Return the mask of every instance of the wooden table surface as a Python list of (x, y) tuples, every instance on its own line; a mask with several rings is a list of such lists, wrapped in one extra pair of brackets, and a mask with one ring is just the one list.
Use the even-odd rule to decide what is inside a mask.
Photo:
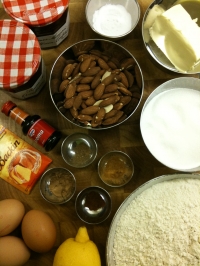
[[(54, 248), (47, 253), (43, 254), (32, 252), (30, 260), (24, 265), (29, 266), (50, 266), (52, 265), (55, 252), (59, 245), (66, 239), (70, 237), (74, 237), (77, 231), (80, 226), (86, 225), (90, 237), (97, 245), (101, 255), (102, 265), (106, 265), (105, 256), (106, 242), (110, 224), (115, 213), (120, 205), (131, 192), (145, 182), (155, 177), (162, 175), (175, 173), (175, 171), (166, 167), (160, 163), (153, 157), (145, 146), (141, 136), (139, 124), (141, 110), (145, 100), (148, 96), (157, 86), (166, 81), (181, 76), (167, 71), (158, 66), (148, 55), (143, 44), (141, 29), (142, 19), (147, 7), (151, 4), (151, 0), (139, 0), (141, 11), (140, 20), (137, 26), (130, 35), (117, 42), (131, 52), (138, 62), (142, 70), (145, 82), (143, 99), (136, 113), (130, 118), (119, 126), (105, 131), (95, 131), (82, 129), (68, 122), (58, 113), (51, 100), (49, 92), (48, 83), (37, 96), (26, 100), (20, 100), (12, 98), (2, 91), (0, 93), (0, 107), (5, 102), (9, 100), (13, 101), (20, 107), (31, 114), (38, 114), (53, 126), (58, 129), (63, 133), (62, 139), (52, 151), (47, 153), (39, 146), (23, 135), (20, 126), (16, 124), (2, 113), (0, 113), (0, 123), (34, 146), (36, 148), (49, 156), (53, 161), (49, 168), (56, 167), (65, 167), (75, 174), (77, 185), (77, 190), (71, 201), (63, 205), (52, 205), (48, 203), (40, 196), (39, 187), (39, 182), (35, 185), (30, 195), (26, 195), (13, 187), (4, 181), (0, 179), (0, 200), (8, 198), (14, 198), (20, 200), (25, 205), (26, 211), (33, 209), (38, 209), (47, 212), (51, 217), (55, 223), (57, 228), (57, 239)], [(81, 190), (90, 186), (100, 186), (106, 189), (110, 193), (112, 200), (112, 212), (110, 217), (104, 222), (98, 225), (88, 225), (81, 221), (77, 216), (74, 207), (76, 196)], [(104, 185), (98, 177), (97, 168), (98, 161), (103, 154), (112, 150), (120, 150), (125, 152), (132, 158), (135, 168), (135, 172), (132, 181), (122, 188), (111, 188)], [(92, 31), (87, 23), (85, 16), (85, 12), (86, 0), (71, 0), (69, 5), (70, 15), (70, 27), (68, 37), (57, 47), (52, 49), (42, 50), (42, 55), (47, 68), (47, 78), (49, 78), (49, 73), (54, 62), (63, 50), (75, 43), (81, 40), (100, 37)], [(62, 141), (65, 136), (75, 132), (84, 132), (90, 134), (96, 141), (98, 145), (98, 155), (92, 165), (82, 169), (77, 169), (67, 166), (62, 159), (60, 149)], [(0, 3), (0, 19), (4, 19), (9, 18)]]

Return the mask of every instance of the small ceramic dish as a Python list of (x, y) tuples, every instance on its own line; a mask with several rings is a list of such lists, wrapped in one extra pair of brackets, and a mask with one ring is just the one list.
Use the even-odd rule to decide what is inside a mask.
[(73, 196), (75, 192), (76, 188), (76, 181), (74, 175), (68, 170), (64, 168), (52, 168), (48, 170), (42, 175), (42, 176), (40, 180), (40, 192), (43, 198), (48, 202), (54, 204), (62, 204), (68, 202)]
[(73, 167), (80, 168), (85, 167), (89, 165), (95, 160), (97, 153), (97, 146), (96, 142), (90, 135), (82, 133), (74, 133), (65, 138), (61, 146), (61, 153), (64, 160), (67, 164)]
[(92, 186), (94, 187), (89, 187), (81, 191), (77, 196), (75, 204), (76, 212), (77, 214), (80, 219), (88, 224), (97, 224), (101, 223), (106, 220), (109, 216), (111, 212), (112, 202), (111, 203), (111, 198), (109, 194), (106, 190), (102, 188), (97, 186)]
[(131, 179), (133, 175), (134, 171), (134, 166), (132, 161), (130, 157), (125, 153), (121, 151), (113, 151), (106, 153), (100, 160), (98, 164), (98, 172), (99, 176), (104, 183), (109, 186), (114, 187), (119, 187), (123, 186), (128, 183)]

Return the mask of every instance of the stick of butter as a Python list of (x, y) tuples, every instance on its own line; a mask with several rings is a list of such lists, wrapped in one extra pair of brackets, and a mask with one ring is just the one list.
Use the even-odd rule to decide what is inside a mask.
[(171, 62), (175, 67), (175, 68), (181, 72), (187, 72), (193, 70), (196, 65), (200, 62), (200, 28), (197, 24), (195, 20), (192, 19), (187, 11), (179, 4), (174, 6), (166, 11), (156, 18), (152, 26), (149, 30), (150, 35), (153, 40), (156, 44)]

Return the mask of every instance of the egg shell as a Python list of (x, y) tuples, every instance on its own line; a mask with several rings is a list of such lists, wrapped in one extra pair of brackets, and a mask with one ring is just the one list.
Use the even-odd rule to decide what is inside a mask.
[(30, 256), (30, 251), (26, 245), (25, 244), (23, 240), (17, 237), (13, 236), (2, 236), (4, 237), (0, 237), (0, 266), (16, 266), (23, 265), (29, 260)]
[(50, 216), (46, 213), (42, 211), (38, 210), (30, 210), (30, 211), (26, 213), (22, 221), (21, 230), (24, 241), (29, 248), (34, 251), (39, 253), (43, 253), (47, 252), (52, 249), (55, 243), (57, 234), (56, 227), (53, 221)]
[(4, 236), (9, 234), (18, 227), (21, 222), (23, 217), (25, 213), (25, 208), (22, 202), (16, 199), (6, 199), (0, 201), (0, 236)]

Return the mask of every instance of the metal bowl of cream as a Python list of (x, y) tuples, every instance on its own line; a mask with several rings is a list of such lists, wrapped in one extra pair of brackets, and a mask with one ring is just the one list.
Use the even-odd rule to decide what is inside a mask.
[[(193, 20), (195, 15), (194, 15), (192, 11), (194, 11), (195, 7), (190, 7), (189, 4), (190, 0), (166, 0), (162, 1), (154, 1), (147, 9), (143, 17), (142, 26), (142, 34), (145, 47), (152, 59), (156, 61), (156, 63), (166, 69), (177, 73), (184, 74), (198, 74), (200, 71), (200, 62), (195, 65), (193, 69), (185, 72), (185, 71), (178, 70), (158, 47), (152, 39), (149, 33), (149, 29), (153, 24), (156, 18), (156, 16), (169, 9), (173, 6), (180, 3), (191, 16)], [(198, 3), (200, 8), (200, 2), (199, 4), (197, 0), (197, 2)]]
[(152, 155), (160, 162), (164, 165), (172, 169), (185, 172), (194, 172), (200, 170), (200, 143), (199, 139), (200, 129), (200, 122), (198, 118), (200, 115), (200, 79), (189, 77), (182, 77), (180, 78), (172, 79), (162, 84), (151, 93), (144, 104), (140, 119), (140, 124), (141, 134), (145, 144)]
[(114, 40), (120, 39), (132, 32), (137, 25), (139, 21), (140, 15), (140, 7), (137, 0), (109, 0), (111, 1), (102, 0), (98, 1), (94, 0), (88, 0), (85, 11), (87, 21), (93, 31), (102, 36)]

